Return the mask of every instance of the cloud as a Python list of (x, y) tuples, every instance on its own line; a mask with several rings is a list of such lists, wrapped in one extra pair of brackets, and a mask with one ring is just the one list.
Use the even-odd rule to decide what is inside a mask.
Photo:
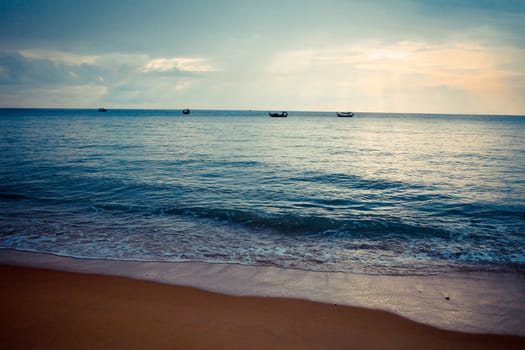
[(217, 70), (217, 68), (210, 64), (208, 60), (204, 58), (173, 57), (175, 58), (158, 58), (150, 60), (143, 68), (142, 72), (161, 72), (161, 73), (174, 71), (187, 72), (212, 72)]
[(83, 107), (102, 105), (117, 107), (160, 107), (164, 108), (177, 107), (178, 103), (184, 104), (188, 92), (199, 87), (206, 74), (219, 71), (208, 59), (193, 57), (157, 58), (144, 54), (107, 53), (96, 55), (83, 55), (67, 52), (44, 50), (27, 50), (0, 52), (0, 106)]
[(84, 63), (85, 59), (77, 62), (72, 62), (70, 56), (65, 55), (63, 59), (54, 59), (49, 56), (45, 55), (28, 54), (27, 52), (0, 52), (0, 84), (4, 85), (8, 84), (19, 85), (46, 86), (69, 85), (77, 85), (81, 83), (95, 83), (95, 76), (101, 74), (101, 68), (91, 64)]
[(99, 56), (95, 55), (83, 55), (67, 52), (52, 50), (48, 50), (36, 49), (38, 50), (25, 49), (17, 52), (27, 59), (32, 60), (47, 60), (55, 62), (60, 62), (66, 64), (76, 65), (83, 64), (94, 64)]
[(525, 88), (525, 48), (501, 45), (496, 46), (474, 41), (453, 41), (437, 43), (431, 40), (400, 40), (396, 42), (364, 39), (350, 41), (342, 45), (304, 46), (298, 49), (258, 51), (249, 55), (231, 57), (209, 56), (157, 56), (140, 53), (123, 53), (81, 54), (64, 51), (27, 49), (0, 53), (0, 106), (87, 107), (102, 105), (114, 108), (178, 108), (183, 105), (198, 108), (246, 108), (415, 112), (472, 113), (496, 113), (519, 114), (525, 110), (524, 92)]
[(518, 114), (525, 110), (522, 94), (525, 88), (525, 49), (501, 46), (488, 46), (475, 42), (460, 42), (439, 44), (423, 41), (401, 41), (385, 45), (378, 41), (363, 41), (344, 46), (304, 50), (293, 50), (275, 54), (264, 70), (264, 83), (273, 87), (276, 100), (281, 95), (291, 95), (286, 91), (294, 91), (294, 98), (299, 97), (299, 101), (308, 101), (312, 109), (352, 109), (354, 105), (363, 110), (376, 111), (385, 110), (403, 112), (421, 112), (429, 109), (425, 105), (432, 106), (434, 110), (449, 113), (469, 110), (476, 113), (501, 113)]
[(76, 55), (61, 55), (57, 52), (23, 51), (25, 52), (0, 52), (0, 106), (8, 106), (45, 107), (60, 106), (64, 107), (96, 105), (96, 101), (106, 94), (107, 88), (96, 78), (105, 72), (103, 68), (85, 62), (93, 62), (92, 58), (86, 59)]
[[(444, 45), (429, 44), (424, 42), (402, 42), (383, 48), (369, 50), (368, 60), (363, 59), (354, 66), (359, 69), (378, 72), (385, 75), (389, 74), (397, 75), (402, 82), (416, 84), (418, 88), (433, 87), (446, 87), (453, 90), (462, 90), (474, 93), (495, 91), (511, 93), (509, 82), (514, 79), (521, 80), (525, 86), (525, 64), (517, 65), (525, 55), (525, 49), (501, 47), (486, 47), (476, 43), (459, 43)], [(514, 69), (504, 67), (514, 63)]]

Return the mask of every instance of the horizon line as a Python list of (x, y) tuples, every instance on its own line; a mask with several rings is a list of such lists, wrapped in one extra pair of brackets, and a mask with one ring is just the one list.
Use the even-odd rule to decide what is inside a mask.
[[(358, 114), (389, 114), (432, 115), (469, 116), (497, 116), (520, 117), (524, 117), (525, 114), (501, 114), (479, 113), (451, 113), (429, 112), (397, 112), (375, 111), (358, 111), (352, 110), (351, 112)], [(312, 113), (327, 113), (348, 112), (350, 111), (336, 110), (306, 110), (284, 109), (250, 109), (242, 108), (238, 109), (234, 108), (189, 108), (192, 111), (236, 111), (253, 112), (286, 111), (292, 113), (299, 113), (303, 112)], [(0, 110), (93, 110), (95, 111), (102, 107), (10, 107), (0, 106)], [(148, 110), (152, 111), (156, 110), (163, 111), (181, 111), (188, 108), (158, 108), (144, 107), (139, 108), (123, 107), (115, 108), (107, 107), (103, 107), (110, 111), (142, 110), (146, 111)]]

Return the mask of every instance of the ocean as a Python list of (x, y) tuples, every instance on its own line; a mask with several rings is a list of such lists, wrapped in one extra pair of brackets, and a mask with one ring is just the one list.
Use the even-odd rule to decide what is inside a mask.
[(87, 109), (0, 109), (0, 248), (51, 253), (70, 257), (144, 261), (194, 261), (267, 266), (314, 271), (391, 275), (425, 275), (448, 272), (477, 271), (525, 272), (525, 116), (358, 113), (352, 118), (338, 118), (334, 112), (311, 112), (289, 111), (288, 118), (270, 118), (266, 111), (193, 110), (186, 116), (179, 110), (110, 110), (104, 113)]

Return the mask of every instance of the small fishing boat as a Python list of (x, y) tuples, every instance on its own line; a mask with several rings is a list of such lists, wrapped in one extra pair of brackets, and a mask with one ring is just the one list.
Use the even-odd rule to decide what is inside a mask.
[(285, 111), (284, 111), (280, 113), (275, 113), (269, 112), (270, 117), (275, 117), (282, 118), (287, 117), (288, 113)]
[(188, 115), (186, 114), (190, 114), (190, 109), (184, 109), (183, 108), (182, 113)]
[(354, 115), (354, 113), (352, 112), (336, 112), (337, 116), (340, 117), (353, 117)]
[(107, 112), (107, 109), (106, 109), (102, 107), (98, 109), (98, 112)]

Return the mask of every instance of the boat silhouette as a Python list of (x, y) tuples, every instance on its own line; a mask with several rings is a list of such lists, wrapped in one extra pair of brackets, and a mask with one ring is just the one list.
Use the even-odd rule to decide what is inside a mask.
[(282, 118), (287, 117), (288, 113), (285, 111), (284, 111), (280, 113), (276, 113), (268, 112), (271, 118), (272, 117), (278, 117)]

